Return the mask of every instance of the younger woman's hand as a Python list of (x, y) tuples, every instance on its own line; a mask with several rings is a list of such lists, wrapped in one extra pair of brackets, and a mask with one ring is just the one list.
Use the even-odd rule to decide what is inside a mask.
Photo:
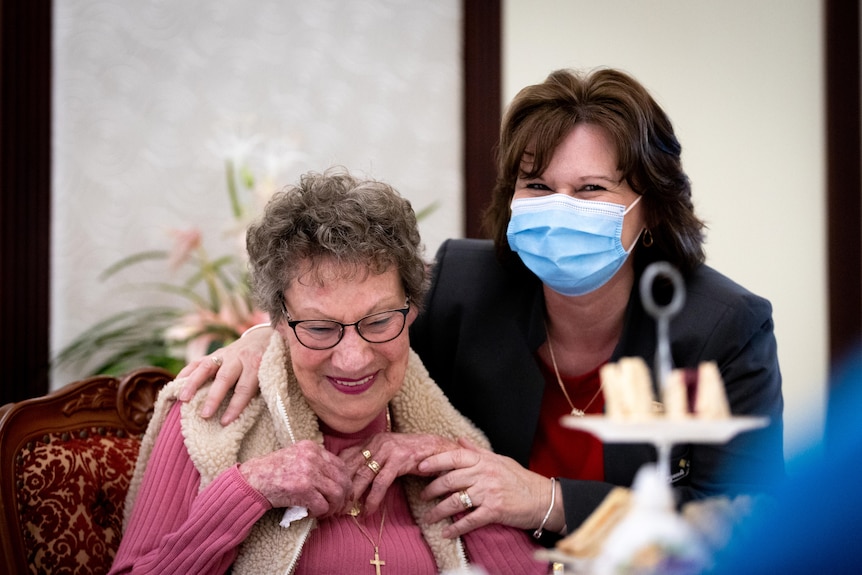
[(208, 418), (212, 416), (231, 388), (235, 389), (227, 409), (219, 422), (224, 426), (235, 420), (255, 395), (259, 387), (258, 372), (262, 357), (267, 347), (273, 332), (273, 328), (258, 328), (231, 344), (208, 355), (191, 362), (180, 371), (177, 377), (186, 379), (179, 395), (180, 401), (188, 401), (203, 384), (212, 379), (213, 383), (209, 390), (201, 412), (201, 417)]
[[(444, 528), (443, 535), (452, 538), (489, 524), (497, 523), (524, 529), (534, 529), (540, 525), (551, 502), (551, 480), (523, 467), (513, 459), (479, 447), (466, 439), (459, 439), (460, 448), (431, 456), (419, 464), (419, 471), (426, 474), (440, 474), (423, 491), (422, 496), (429, 501), (438, 497), (442, 500), (422, 519), (429, 524), (457, 514), (463, 514), (451, 525)], [(555, 484), (554, 508), (544, 528), (554, 531), (561, 530), (565, 524), (564, 510), (560, 486)], [(466, 492), (472, 507), (467, 508), (462, 501), (461, 492)]]

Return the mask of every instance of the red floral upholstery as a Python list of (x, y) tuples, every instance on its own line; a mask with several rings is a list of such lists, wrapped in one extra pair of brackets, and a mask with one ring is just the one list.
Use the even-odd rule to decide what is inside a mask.
[(171, 378), (163, 370), (145, 369), (134, 372), (122, 380), (100, 377), (73, 383), (45, 397), (5, 406), (0, 411), (0, 539), (0, 571), (8, 573), (70, 574), (107, 573), (121, 538), (123, 505), (140, 443), (158, 389)]
[(103, 430), (92, 428), (81, 432), (81, 436), (70, 437), (68, 433), (52, 434), (23, 450), (16, 464), (16, 476), (23, 480), (18, 492), (18, 505), (29, 567), (32, 573), (105, 573), (106, 557), (113, 559), (121, 535), (123, 506), (140, 441), (138, 437), (130, 437), (122, 430)]

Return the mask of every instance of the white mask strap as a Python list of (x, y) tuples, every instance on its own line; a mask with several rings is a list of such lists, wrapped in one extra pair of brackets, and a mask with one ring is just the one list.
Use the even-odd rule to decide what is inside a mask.
[(627, 250), (627, 253), (631, 253), (632, 249), (633, 250), (641, 236), (644, 229), (646, 229), (647, 228), (643, 228), (640, 233), (639, 232), (630, 246)]
[[(639, 202), (643, 196), (639, 195), (634, 202), (633, 202), (627, 207), (623, 213), (623, 217), (636, 206)], [(643, 228), (636, 236), (630, 247), (626, 250), (628, 254), (633, 250), (637, 243), (643, 231)]]
[(623, 213), (623, 217), (624, 216), (630, 211), (639, 203), (643, 196), (639, 195), (636, 199), (635, 201), (634, 201), (627, 207)]

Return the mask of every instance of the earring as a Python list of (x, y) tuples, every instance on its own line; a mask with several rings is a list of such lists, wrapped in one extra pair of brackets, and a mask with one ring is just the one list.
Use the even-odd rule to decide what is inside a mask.
[(642, 238), (642, 242), (645, 247), (651, 247), (654, 242), (654, 238), (649, 229), (645, 229)]

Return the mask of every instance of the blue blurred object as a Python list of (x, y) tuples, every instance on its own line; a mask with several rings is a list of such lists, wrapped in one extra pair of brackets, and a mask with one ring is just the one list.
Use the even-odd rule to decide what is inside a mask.
[(747, 522), (738, 527), (731, 542), (716, 559), (712, 575), (780, 573), (784, 574), (807, 573), (841, 574), (862, 572), (862, 420), (862, 345), (834, 371), (824, 435), (820, 448), (799, 457), (794, 466), (799, 471), (791, 476), (776, 490), (774, 502), (757, 510)]

